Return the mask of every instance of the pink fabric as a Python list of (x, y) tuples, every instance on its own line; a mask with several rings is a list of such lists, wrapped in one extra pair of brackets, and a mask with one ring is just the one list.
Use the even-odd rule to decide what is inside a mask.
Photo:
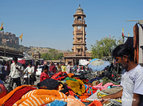
[(44, 72), (42, 72), (40, 78), (40, 82), (46, 79), (50, 78), (49, 75)]
[(103, 87), (102, 84), (104, 83), (99, 83), (98, 85), (94, 86), (96, 88), (101, 90), (109, 88), (107, 87), (112, 85), (113, 86), (121, 86), (119, 85), (115, 85), (112, 83), (106, 83)]

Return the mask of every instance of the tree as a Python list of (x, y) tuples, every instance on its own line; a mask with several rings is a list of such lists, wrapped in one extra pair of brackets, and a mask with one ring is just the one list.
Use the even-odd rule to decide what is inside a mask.
[(57, 60), (62, 59), (63, 55), (63, 53), (59, 53), (58, 50), (54, 49), (50, 49), (48, 52), (49, 53), (45, 53), (41, 54), (41, 57), (45, 60)]
[(111, 56), (111, 52), (113, 49), (114, 48), (119, 44), (117, 43), (121, 43), (120, 40), (117, 40), (113, 38), (115, 37), (112, 38), (106, 37), (104, 38), (99, 41), (97, 40), (95, 45), (91, 45), (92, 57), (93, 58), (100, 58), (100, 59), (104, 57), (108, 57)]

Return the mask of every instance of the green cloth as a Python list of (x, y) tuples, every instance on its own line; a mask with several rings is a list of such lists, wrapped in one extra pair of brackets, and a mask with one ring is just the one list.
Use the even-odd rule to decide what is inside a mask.
[(68, 77), (64, 79), (67, 81), (68, 80), (76, 81), (78, 80)]
[(111, 82), (112, 83), (116, 85), (118, 85), (118, 83), (111, 80), (106, 77), (103, 77), (102, 80), (103, 86), (107, 83)]

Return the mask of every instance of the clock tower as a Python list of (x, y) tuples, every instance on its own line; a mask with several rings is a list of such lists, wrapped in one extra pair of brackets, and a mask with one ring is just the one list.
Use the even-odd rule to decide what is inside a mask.
[(86, 16), (83, 11), (83, 10), (80, 6), (79, 4), (78, 10), (77, 8), (75, 15), (74, 13), (73, 17), (74, 15), (74, 21), (73, 26), (72, 24), (74, 30), (73, 33), (74, 37), (73, 35), (73, 46), (72, 50), (76, 55), (77, 56), (85, 56), (86, 54), (86, 49), (87, 51), (86, 44), (86, 36), (85, 38), (86, 34), (85, 29), (87, 25), (85, 23), (85, 19), (84, 19)]
[(69, 62), (73, 64), (73, 65), (77, 65), (79, 64), (79, 60), (87, 60), (87, 61), (91, 60), (91, 53), (87, 52), (86, 41), (86, 33), (85, 29), (87, 26), (85, 22), (85, 18), (86, 16), (83, 11), (83, 10), (80, 6), (80, 4), (78, 8), (73, 16), (74, 17), (74, 21), (72, 25), (73, 27), (73, 43), (72, 52), (70, 52), (64, 53), (64, 60), (67, 65)]

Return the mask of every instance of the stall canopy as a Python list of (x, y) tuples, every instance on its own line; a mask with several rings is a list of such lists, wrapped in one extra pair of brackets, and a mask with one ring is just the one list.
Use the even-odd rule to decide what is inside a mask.
[(109, 61), (105, 61), (100, 59), (94, 58), (96, 59), (92, 59), (89, 64), (88, 66), (91, 70), (92, 68), (92, 71), (101, 71), (105, 69), (105, 67), (110, 66), (110, 62)]
[(89, 64), (89, 61), (88, 61), (84, 59), (80, 59), (79, 61), (79, 65), (83, 65), (84, 66)]

